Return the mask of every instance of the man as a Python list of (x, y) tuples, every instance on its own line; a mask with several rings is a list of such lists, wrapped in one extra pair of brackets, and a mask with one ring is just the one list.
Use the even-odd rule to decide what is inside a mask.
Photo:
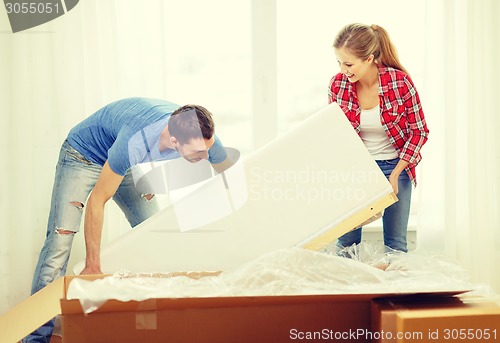
[[(82, 213), (85, 207), (84, 232), (86, 251), (86, 265), (81, 274), (102, 274), (100, 263), (100, 247), (105, 203), (112, 198), (125, 214), (131, 226), (134, 227), (157, 212), (159, 208), (152, 193), (142, 193), (137, 189), (131, 168), (140, 163), (172, 159), (181, 156), (192, 163), (207, 158), (216, 171), (222, 171), (229, 166), (226, 152), (220, 141), (214, 134), (214, 124), (210, 112), (203, 107), (195, 105), (180, 106), (163, 100), (142, 98), (137, 97), (120, 100), (105, 106), (77, 125), (70, 131), (61, 149), (54, 182), (46, 239), (38, 260), (32, 284), (32, 295), (56, 279), (65, 275), (74, 235), (79, 231)], [(26, 338), (24, 342), (49, 342), (53, 329), (52, 320)]]

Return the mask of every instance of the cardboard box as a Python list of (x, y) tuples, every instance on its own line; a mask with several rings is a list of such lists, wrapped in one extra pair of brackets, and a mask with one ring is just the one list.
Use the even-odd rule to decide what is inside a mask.
[(57, 280), (26, 300), (0, 319), (1, 342), (10, 343), (18, 341), (51, 318), (61, 313), (63, 343), (98, 342), (188, 342), (270, 342), (274, 343), (318, 339), (325, 340), (367, 342), (359, 333), (368, 331), (371, 326), (370, 304), (373, 299), (381, 294), (360, 294), (281, 296), (187, 298), (167, 298), (125, 302), (110, 300), (97, 310), (87, 315), (83, 313), (79, 300), (67, 300), (66, 295), (70, 282), (76, 277), (90, 280), (103, 277), (103, 275), (95, 276), (67, 276)]
[(463, 296), (450, 297), (414, 296), (406, 298), (396, 298), (376, 299), (372, 300), (372, 322), (373, 342), (379, 343), (394, 342), (495, 342), (500, 341), (500, 305), (493, 301), (477, 297)]
[[(372, 318), (371, 307), (377, 298), (391, 295), (371, 294), (302, 295), (292, 296), (254, 296), (191, 298), (162, 298), (124, 302), (116, 300), (109, 300), (97, 310), (87, 315), (83, 313), (79, 300), (67, 300), (67, 291), (70, 283), (75, 277), (91, 280), (104, 277), (106, 275), (91, 275), (89, 276), (67, 276), (57, 280), (26, 300), (0, 319), (1, 342), (10, 343), (18, 341), (51, 318), (61, 314), (63, 343), (98, 342), (180, 342), (184, 343), (223, 342), (271, 342), (275, 343), (295, 341), (372, 342)], [(439, 296), (450, 296), (457, 292), (439, 292)]]
[[(375, 295), (327, 295), (291, 296), (235, 297), (164, 299), (151, 299), (139, 302), (135, 301), (125, 302), (110, 300), (94, 312), (84, 316), (78, 300), (61, 299), (63, 343), (98, 342), (160, 342), (164, 341), (189, 343), (216, 342), (286, 342), (313, 337), (326, 339), (338, 332), (356, 332), (359, 328), (368, 329), (370, 325), (370, 301)], [(65, 289), (72, 278), (65, 278)], [(357, 342), (369, 342), (361, 339)]]

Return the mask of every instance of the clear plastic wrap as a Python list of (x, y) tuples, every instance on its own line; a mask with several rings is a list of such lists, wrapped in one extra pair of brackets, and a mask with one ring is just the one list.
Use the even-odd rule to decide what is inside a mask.
[(293, 295), (336, 294), (388, 294), (465, 291), (474, 289), (465, 270), (456, 263), (447, 258), (412, 252), (406, 254), (394, 252), (380, 252), (372, 245), (364, 244), (348, 248), (342, 252), (351, 258), (340, 257), (336, 254), (325, 252), (320, 253), (298, 248), (281, 250), (264, 255), (235, 270), (221, 273), (213, 272), (149, 273), (133, 274), (122, 271), (113, 276), (93, 281), (74, 279), (69, 286), (67, 299), (79, 299), (86, 314), (94, 311), (107, 300), (112, 299), (123, 301), (135, 300), (140, 301), (151, 298), (173, 298), (196, 297)]

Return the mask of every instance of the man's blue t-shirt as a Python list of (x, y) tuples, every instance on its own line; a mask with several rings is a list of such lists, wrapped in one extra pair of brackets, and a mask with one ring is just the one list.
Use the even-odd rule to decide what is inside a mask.
[[(123, 177), (129, 168), (139, 163), (151, 161), (157, 161), (177, 158), (181, 156), (174, 149), (159, 150), (159, 141), (161, 132), (168, 123), (169, 117), (180, 106), (164, 100), (135, 97), (116, 101), (102, 108), (74, 127), (69, 133), (67, 139), (71, 146), (92, 162), (102, 165), (107, 161), (112, 170)], [(209, 161), (214, 164), (223, 162), (226, 157), (226, 152), (220, 140), (215, 135), (215, 143), (209, 150)]]

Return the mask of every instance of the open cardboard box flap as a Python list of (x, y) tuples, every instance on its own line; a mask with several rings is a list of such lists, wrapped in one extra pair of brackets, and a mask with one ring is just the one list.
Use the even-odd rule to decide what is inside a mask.
[[(64, 277), (56, 280), (35, 294), (17, 305), (0, 318), (0, 330), (2, 333), (0, 342), (10, 343), (17, 342), (36, 329), (48, 321), (61, 313), (61, 305), (60, 301), (65, 298), (67, 288), (73, 277)], [(95, 279), (100, 276), (80, 276), (84, 278), (91, 280)]]
[(12, 343), (17, 342), (31, 332), (45, 323), (52, 318), (61, 313), (61, 309), (59, 300), (65, 297), (65, 278), (60, 278), (49, 285), (32, 296), (20, 303), (0, 318), (0, 331), (2, 334), (0, 337), (0, 342), (5, 343)]

